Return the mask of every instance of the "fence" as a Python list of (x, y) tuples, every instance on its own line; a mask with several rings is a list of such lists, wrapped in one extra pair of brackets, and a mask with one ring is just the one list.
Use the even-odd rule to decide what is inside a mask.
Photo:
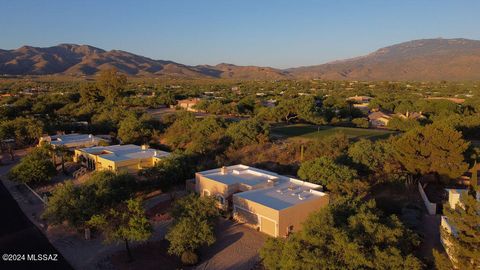
[(418, 188), (425, 205), (429, 214), (431, 215), (435, 215), (436, 213), (436, 209), (437, 205), (435, 203), (431, 203), (428, 199), (428, 198), (420, 182), (418, 182)]

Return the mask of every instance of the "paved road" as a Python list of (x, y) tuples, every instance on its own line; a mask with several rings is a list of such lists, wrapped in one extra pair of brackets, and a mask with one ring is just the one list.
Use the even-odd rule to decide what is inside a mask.
[[(73, 269), (68, 263), (50, 243), (41, 231), (28, 219), (20, 208), (15, 200), (7, 190), (0, 180), (0, 254), (25, 254), (25, 261), (7, 262), (0, 258), (0, 269)], [(27, 254), (58, 254), (57, 261), (27, 261)], [(1, 174), (11, 166), (1, 166), (0, 173)]]

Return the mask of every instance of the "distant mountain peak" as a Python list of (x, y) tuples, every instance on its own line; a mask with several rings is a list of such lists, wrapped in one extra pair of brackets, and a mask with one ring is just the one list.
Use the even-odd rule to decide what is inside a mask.
[(480, 41), (458, 38), (450, 39), (438, 38), (409, 41), (385, 47), (363, 56), (331, 62), (322, 65), (308, 66), (283, 70), (268, 67), (248, 66), (239, 66), (229, 63), (220, 63), (214, 66), (208, 65), (189, 66), (166, 60), (157, 60), (120, 50), (107, 51), (93, 46), (65, 43), (45, 48), (26, 46), (13, 50), (0, 50), (0, 74), (21, 75), (39, 75), (56, 74), (79, 75), (92, 75), (103, 69), (114, 67), (127, 74), (141, 76), (159, 76), (201, 78), (261, 79), (267, 80), (274, 79), (302, 78), (306, 79), (317, 78), (335, 80), (480, 80)]
[(318, 78), (336, 80), (416, 80), (420, 81), (453, 80), (480, 80), (480, 41), (460, 38), (448, 39), (440, 38), (422, 39), (409, 41), (381, 48), (367, 55), (354, 58), (331, 62), (321, 65), (288, 69), (294, 76), (302, 78)]

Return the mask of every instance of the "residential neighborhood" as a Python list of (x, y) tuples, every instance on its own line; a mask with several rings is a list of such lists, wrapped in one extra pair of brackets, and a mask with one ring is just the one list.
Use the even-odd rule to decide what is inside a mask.
[(266, 1), (57, 1), (8, 0), (1, 4), (0, 51), (0, 242), (0, 270), (34, 269), (62, 270), (386, 270), (480, 270), (480, 30), (480, 1)]

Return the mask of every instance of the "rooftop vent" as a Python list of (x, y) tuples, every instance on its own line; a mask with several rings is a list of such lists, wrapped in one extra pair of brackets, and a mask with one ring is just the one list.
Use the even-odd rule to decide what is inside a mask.
[(294, 190), (298, 189), (298, 186), (294, 185), (291, 185), (287, 188), (290, 190)]
[(228, 168), (226, 166), (222, 166), (220, 170), (221, 174), (224, 175), (228, 173)]

